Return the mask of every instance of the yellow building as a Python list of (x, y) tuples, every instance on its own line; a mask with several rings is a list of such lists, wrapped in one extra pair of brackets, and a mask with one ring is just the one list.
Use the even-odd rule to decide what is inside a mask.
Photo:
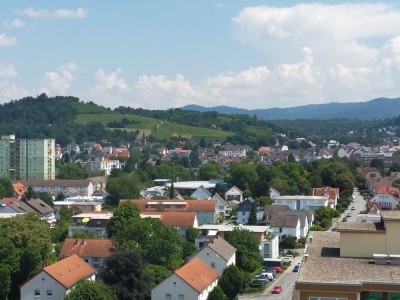
[(380, 223), (338, 223), (338, 232), (313, 232), (307, 243), (306, 250), (296, 282), (296, 294), (298, 300), (400, 300), (400, 211), (382, 211)]

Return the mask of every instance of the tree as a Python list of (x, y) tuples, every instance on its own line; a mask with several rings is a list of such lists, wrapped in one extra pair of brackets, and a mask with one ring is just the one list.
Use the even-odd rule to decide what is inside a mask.
[(38, 197), (37, 194), (36, 194), (31, 186), (28, 186), (27, 191), (25, 192), (21, 198), (24, 202), (25, 201), (32, 199), (36, 199)]
[(127, 202), (122, 203), (118, 208), (113, 211), (113, 217), (108, 221), (106, 230), (108, 237), (111, 238), (122, 231), (132, 219), (140, 218), (140, 210), (138, 206), (130, 201), (125, 201)]
[(238, 295), (243, 284), (244, 276), (242, 272), (236, 265), (232, 264), (225, 268), (218, 282), (227, 298), (230, 299), (235, 299), (237, 295)]
[(226, 298), (224, 293), (222, 289), (219, 285), (218, 285), (214, 287), (214, 288), (209, 294), (207, 298), (207, 300), (225, 300)]
[(201, 165), (199, 171), (200, 179), (202, 180), (219, 179), (220, 177), (220, 168), (218, 164), (214, 162), (208, 162), (208, 163)]
[(291, 235), (283, 235), (281, 240), (280, 243), (280, 247), (286, 249), (294, 249), (296, 246), (296, 237)]
[(174, 183), (172, 182), (170, 187), (169, 194), (169, 199), (174, 199), (175, 197), (175, 192)]
[(118, 204), (120, 199), (133, 199), (138, 198), (141, 186), (141, 185), (137, 177), (128, 175), (129, 174), (123, 173), (120, 176), (111, 178), (107, 181), (106, 191), (110, 194), (107, 198), (107, 202), (113, 205)]
[(379, 170), (381, 174), (383, 174), (384, 168), (384, 162), (383, 160), (378, 158), (374, 158), (370, 163), (370, 167), (374, 167), (378, 169)]
[(262, 259), (259, 252), (259, 241), (255, 234), (245, 229), (235, 228), (234, 230), (226, 233), (226, 239), (231, 245), (237, 249), (236, 258), (237, 266), (241, 269), (247, 272), (252, 272), (261, 267)]
[(117, 300), (117, 296), (113, 290), (108, 286), (101, 281), (97, 281), (81, 280), (72, 290), (72, 291), (65, 296), (64, 300)]
[(238, 164), (240, 165), (233, 166), (233, 168), (230, 173), (231, 174), (230, 181), (233, 185), (235, 185), (241, 189), (242, 190), (252, 190), (254, 189), (254, 185), (259, 181), (259, 177), (254, 165), (246, 164)]
[(12, 188), (12, 183), (10, 179), (6, 177), (0, 177), (0, 198), (7, 197), (12, 197), (14, 193), (13, 186)]
[(253, 202), (252, 206), (248, 220), (248, 225), (256, 225), (257, 223), (257, 203), (255, 202)]
[(149, 275), (151, 279), (151, 283), (150, 286), (153, 287), (159, 284), (160, 283), (169, 276), (171, 275), (171, 270), (164, 266), (156, 265), (152, 264), (148, 264), (145, 269), (146, 271)]
[(42, 269), (42, 264), (49, 259), (51, 252), (51, 240), (50, 229), (47, 223), (43, 221), (36, 215), (31, 212), (21, 216), (17, 216), (10, 219), (0, 219), (0, 274), (2, 285), (0, 293), (4, 295), (9, 290), (9, 298), (17, 298), (19, 289), (18, 286), (28, 278)]
[(145, 271), (144, 261), (139, 253), (135, 251), (118, 251), (111, 254), (111, 256), (105, 260), (104, 267), (99, 272), (100, 278), (116, 292), (118, 296), (118, 299), (125, 300), (144, 300), (148, 298), (150, 294), (150, 286), (151, 278)]
[(66, 164), (61, 166), (59, 170), (58, 171), (57, 178), (60, 179), (83, 179), (87, 178), (87, 174), (86, 173), (80, 165), (75, 163), (68, 163)]

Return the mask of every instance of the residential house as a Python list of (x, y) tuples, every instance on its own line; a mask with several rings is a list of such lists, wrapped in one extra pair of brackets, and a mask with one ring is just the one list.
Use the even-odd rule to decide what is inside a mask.
[(190, 197), (193, 199), (200, 200), (207, 200), (211, 199), (212, 193), (203, 186), (200, 186), (192, 193)]
[(218, 283), (219, 274), (205, 262), (198, 258), (194, 258), (171, 275), (151, 290), (151, 299), (154, 300), (166, 299), (175, 300), (206, 300), (209, 294)]
[(280, 192), (275, 189), (272, 187), (270, 187), (269, 194), (270, 198), (271, 197), (281, 196)]
[(400, 241), (397, 236), (400, 229), (400, 211), (381, 211), (381, 221), (377, 223), (359, 222), (338, 223), (337, 232), (315, 232), (309, 237), (304, 257), (295, 283), (296, 299), (303, 300), (326, 299), (346, 299), (350, 300), (363, 299), (382, 299), (395, 300), (400, 297), (400, 277), (395, 275), (400, 273), (400, 264), (399, 257)]
[(74, 288), (79, 281), (83, 279), (94, 281), (96, 270), (79, 257), (76, 255), (72, 255), (53, 264), (43, 268), (43, 270), (31, 278), (20, 286), (20, 300), (47, 299), (62, 300), (69, 291)]
[(327, 197), (319, 196), (309, 196), (298, 195), (294, 196), (282, 196), (272, 197), (272, 204), (275, 205), (288, 205), (290, 210), (314, 210), (322, 206), (328, 206), (329, 201)]
[(40, 199), (32, 199), (25, 201), (25, 203), (35, 210), (40, 216), (43, 220), (45, 220), (50, 223), (55, 223), (55, 216), (54, 212), (55, 212), (54, 208), (53, 208), (46, 203)]
[(274, 205), (265, 205), (264, 209), (265, 219), (267, 224), (270, 224), (271, 221), (274, 216), (276, 216), (280, 215), (280, 212), (283, 211), (287, 211), (289, 210), (289, 206), (287, 205), (280, 205), (276, 204)]
[(92, 183), (95, 191), (100, 190), (104, 190), (106, 187), (107, 182), (108, 178), (107, 176), (96, 176), (98, 177), (94, 177), (88, 178)]
[[(189, 196), (194, 192), (201, 186), (202, 186), (211, 192), (215, 189), (215, 187), (216, 183), (212, 183), (211, 181), (179, 181), (173, 183), (174, 189), (178, 192), (183, 196)], [(170, 189), (172, 184), (168, 182), (164, 184)]]
[(185, 150), (181, 148), (176, 148), (168, 151), (168, 155), (171, 157), (172, 156), (185, 157), (189, 158), (191, 151), (192, 150)]
[(112, 247), (112, 241), (108, 239), (71, 239), (67, 238), (64, 242), (59, 255), (60, 259), (64, 259), (73, 255), (77, 255), (92, 267), (97, 270), (102, 267), (105, 261), (111, 254), (110, 250)]
[(92, 182), (88, 179), (77, 180), (63, 179), (57, 179), (53, 180), (37, 180), (21, 181), (22, 184), (27, 187), (29, 186), (32, 187), (35, 192), (44, 192), (48, 190), (54, 191), (57, 193), (62, 192), (68, 188), (72, 188), (76, 190), (79, 195), (84, 196), (88, 196), (92, 195), (94, 191), (94, 187)]
[(64, 152), (71, 154), (71, 152), (74, 153), (79, 154), (81, 152), (80, 147), (79, 145), (73, 143), (66, 145), (66, 151)]
[(227, 144), (223, 146), (222, 146), (220, 151), (218, 153), (226, 157), (246, 157), (247, 153), (250, 149), (251, 148), (247, 145), (237, 145)]
[(296, 216), (299, 218), (300, 222), (300, 237), (306, 237), (308, 233), (310, 227), (309, 226), (310, 222), (308, 220), (308, 211), (296, 210), (295, 211), (291, 210), (286, 210), (288, 211), (280, 211), (279, 214), (283, 216)]
[(270, 224), (271, 229), (279, 235), (282, 236), (284, 235), (296, 237), (294, 238), (299, 239), (301, 236), (300, 218), (298, 216), (294, 215), (295, 216), (287, 215), (279, 215), (273, 217)]
[(93, 233), (97, 234), (100, 238), (104, 238), (107, 236), (106, 231), (106, 227), (108, 222), (114, 214), (109, 211), (101, 211), (99, 212), (91, 211), (89, 212), (84, 212), (80, 214), (72, 216), (74, 225), (69, 226), (68, 231), (68, 236), (73, 237), (78, 232), (86, 232)]
[(202, 248), (198, 249), (189, 259), (190, 260), (197, 258), (199, 258), (205, 262), (214, 269), (216, 270), (219, 275), (221, 275), (225, 268), (232, 264), (236, 264), (236, 248), (235, 248), (225, 240), (222, 237), (216, 236), (207, 241)]
[(113, 160), (107, 159), (101, 158), (103, 159), (97, 159), (94, 161), (90, 161), (89, 163), (90, 167), (94, 170), (104, 171), (105, 173), (105, 175), (109, 176), (114, 168), (116, 169), (120, 169), (120, 164), (119, 160)]
[(192, 228), (197, 228), (198, 224), (195, 212), (169, 212), (165, 211), (161, 212), (154, 212), (144, 211), (139, 215), (143, 218), (147, 217), (157, 219), (169, 227), (174, 227), (178, 232), (182, 239), (187, 239), (187, 229)]
[(328, 204), (331, 208), (335, 209), (339, 198), (339, 188), (335, 188), (328, 186), (324, 187), (318, 188), (313, 188), (312, 195), (315, 196), (320, 196), (327, 197), (328, 199)]
[(234, 186), (228, 190), (225, 194), (225, 201), (227, 201), (229, 205), (229, 203), (235, 201), (236, 205), (237, 204), (243, 201), (243, 193), (238, 187)]
[(379, 205), (382, 210), (388, 210), (397, 209), (399, 202), (400, 202), (399, 197), (399, 193), (400, 193), (398, 188), (390, 186), (381, 186), (383, 187), (378, 187), (376, 190), (376, 194), (373, 198), (368, 201), (371, 202), (375, 202)]
[(19, 199), (28, 191), (27, 187), (22, 184), (21, 182), (15, 182), (11, 184), (13, 185), (12, 186), (14, 191), (14, 196), (18, 198)]
[(142, 199), (144, 200), (120, 200), (120, 205), (126, 201), (130, 201), (138, 206), (141, 212), (141, 213), (150, 212), (164, 211), (183, 212), (195, 212), (197, 220), (199, 226), (205, 224), (214, 224), (216, 220), (217, 216), (216, 209), (216, 200), (150, 200)]
[(248, 198), (242, 202), (238, 204), (237, 213), (237, 220), (239, 224), (248, 224), (249, 218), (253, 207), (254, 205), (256, 209), (256, 213), (257, 221), (258, 221), (262, 220), (264, 216), (264, 211), (263, 207), (260, 207), (252, 198)]
[(227, 217), (231, 215), (232, 209), (229, 207), (228, 206), (227, 202), (217, 193), (216, 193), (212, 196), (211, 200), (215, 200), (216, 202), (216, 212), (220, 219), (223, 218)]

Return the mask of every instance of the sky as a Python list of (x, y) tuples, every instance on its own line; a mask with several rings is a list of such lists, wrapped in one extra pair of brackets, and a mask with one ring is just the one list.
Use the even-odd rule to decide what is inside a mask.
[(44, 93), (50, 96), (69, 95), (110, 108), (121, 106), (150, 109), (169, 109), (191, 104), (206, 106), (224, 105), (250, 109), (296, 106), (334, 102), (358, 102), (380, 97), (400, 97), (400, 1), (324, 1), (246, 0), (165, 0), (143, 1), (121, 0), (116, 1), (96, 0), (22, 0), (16, 1), (0, 0), (0, 103)]

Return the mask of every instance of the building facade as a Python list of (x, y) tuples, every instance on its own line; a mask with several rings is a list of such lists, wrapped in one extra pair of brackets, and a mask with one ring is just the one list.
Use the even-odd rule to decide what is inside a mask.
[(10, 135), (8, 136), (1, 136), (0, 143), (0, 176), (4, 176), (13, 180), (45, 179), (43, 180), (55, 179), (55, 139), (15, 139), (15, 135)]

